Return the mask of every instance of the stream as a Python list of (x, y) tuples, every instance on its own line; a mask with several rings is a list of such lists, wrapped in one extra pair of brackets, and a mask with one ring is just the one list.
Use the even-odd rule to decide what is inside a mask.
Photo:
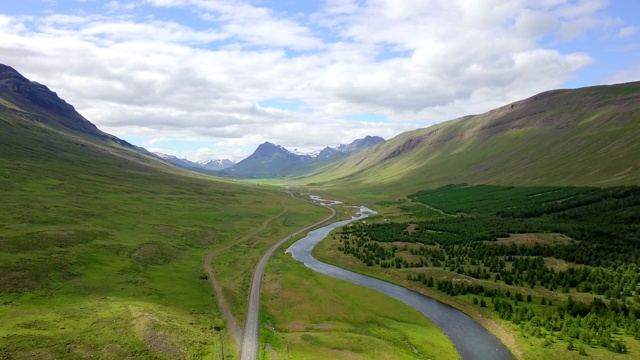
[[(305, 237), (292, 244), (285, 252), (315, 271), (340, 279), (345, 280), (380, 292), (399, 300), (417, 310), (439, 326), (452, 341), (463, 360), (515, 360), (516, 358), (501, 341), (469, 316), (450, 306), (406, 288), (322, 262), (314, 258), (311, 253), (315, 245), (328, 236), (332, 230), (377, 213), (365, 207), (360, 207), (355, 217), (347, 220), (338, 221), (312, 231)], [(311, 196), (312, 200), (327, 205), (335, 205), (339, 202), (320, 199), (316, 196)]]

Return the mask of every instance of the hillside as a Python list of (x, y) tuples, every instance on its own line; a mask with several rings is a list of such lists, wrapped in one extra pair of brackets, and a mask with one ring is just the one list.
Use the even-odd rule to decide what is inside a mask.
[(359, 188), (378, 193), (399, 194), (452, 183), (522, 185), (591, 185), (604, 186), (640, 183), (640, 82), (591, 87), (572, 90), (554, 90), (478, 115), (468, 116), (423, 129), (407, 132), (385, 142), (322, 168), (305, 177), (296, 179), (297, 183), (337, 189)]
[(29, 80), (12, 68), (0, 63), (0, 107), (4, 113), (8, 113), (58, 129), (77, 136), (104, 143), (114, 143), (146, 154), (146, 151), (112, 135), (103, 132), (77, 112), (74, 107), (58, 97), (56, 93), (50, 90), (44, 85)]
[[(225, 351), (232, 353), (234, 349), (202, 268), (202, 262), (207, 254), (255, 230), (256, 226), (282, 214), (288, 208), (301, 215), (299, 222), (293, 219), (251, 245), (238, 244), (244, 260), (233, 264), (233, 276), (240, 283), (252, 274), (253, 265), (272, 239), (278, 239), (292, 229), (325, 216), (325, 211), (295, 200), (286, 194), (272, 189), (250, 186), (184, 171), (146, 154), (114, 136), (102, 132), (46, 87), (28, 80), (9, 67), (1, 66), (0, 71), (0, 188), (2, 192), (0, 211), (0, 359), (154, 358), (222, 358)], [(223, 283), (225, 293), (233, 300), (244, 297), (240, 285)]]

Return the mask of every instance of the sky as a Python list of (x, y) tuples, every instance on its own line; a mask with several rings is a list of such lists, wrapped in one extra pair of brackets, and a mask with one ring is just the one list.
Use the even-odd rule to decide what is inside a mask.
[(128, 0), (109, 1), (83, 0), (3, 0), (0, 9), (0, 62), (13, 67), (28, 78), (48, 86), (101, 129), (146, 149), (195, 160), (222, 159), (242, 160), (265, 140), (304, 153), (374, 135), (388, 139), (400, 133), (467, 115), (478, 114), (550, 89), (580, 87), (640, 80), (640, 2), (633, 0)]

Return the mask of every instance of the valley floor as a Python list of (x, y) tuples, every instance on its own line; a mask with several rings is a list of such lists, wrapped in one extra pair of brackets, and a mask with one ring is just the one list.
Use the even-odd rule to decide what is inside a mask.
[[(497, 241), (456, 242), (454, 246), (426, 240), (438, 235), (440, 239), (447, 239), (447, 231), (461, 228), (450, 225), (481, 221), (498, 228), (503, 225), (490, 216), (478, 221), (475, 209), (496, 209), (506, 198), (513, 202), (513, 193), (502, 196), (487, 197), (486, 190), (501, 191), (505, 189), (470, 189), (465, 195), (456, 194), (456, 189), (441, 190), (454, 192), (445, 200), (456, 204), (467, 203), (465, 212), (444, 211), (439, 207), (403, 200), (378, 203), (376, 208), (382, 215), (359, 224), (355, 223), (336, 231), (315, 248), (313, 256), (325, 262), (401, 285), (456, 307), (471, 316), (500, 338), (521, 359), (577, 359), (587, 355), (592, 359), (624, 358), (640, 354), (640, 321), (637, 317), (639, 293), (635, 251), (624, 250), (627, 262), (606, 263), (586, 265), (589, 253), (581, 260), (579, 252), (563, 252), (568, 247), (574, 246), (576, 240), (559, 233), (525, 233), (500, 236)], [(613, 210), (620, 220), (624, 212), (637, 214), (635, 206), (622, 199), (620, 208), (607, 199), (610, 210), (602, 210), (597, 216), (607, 219)], [(568, 189), (574, 200), (585, 194), (596, 200), (599, 189)], [(471, 191), (477, 191), (478, 198), (493, 199), (493, 205), (477, 203)], [(571, 211), (592, 215), (593, 211), (565, 210), (562, 220), (566, 222)], [(473, 225), (470, 234), (482, 237), (482, 226)], [(516, 189), (512, 191), (545, 193), (549, 189)], [(631, 188), (620, 192), (630, 196), (637, 190)], [(576, 201), (583, 208), (595, 202)], [(607, 227), (591, 221), (600, 232)], [(544, 256), (530, 256), (544, 251), (553, 252)], [(597, 254), (599, 260), (614, 255)], [(625, 230), (621, 225), (616, 230), (622, 235)], [(520, 252), (511, 255), (500, 251)], [(571, 255), (578, 263), (569, 261)], [(462, 203), (455, 203), (457, 195)], [(520, 225), (530, 220), (519, 220)], [(557, 192), (552, 196), (564, 196)]]

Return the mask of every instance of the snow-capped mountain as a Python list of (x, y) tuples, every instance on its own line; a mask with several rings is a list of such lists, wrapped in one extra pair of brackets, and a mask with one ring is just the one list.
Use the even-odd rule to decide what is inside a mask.
[(285, 176), (307, 168), (338, 159), (365, 148), (384, 142), (383, 138), (376, 136), (367, 136), (363, 139), (358, 139), (348, 144), (342, 144), (335, 147), (329, 147), (309, 153), (303, 153), (296, 149), (290, 150), (282, 146), (267, 142), (259, 145), (252, 155), (237, 163), (227, 159), (217, 160), (193, 161), (171, 155), (156, 153), (159, 157), (177, 166), (193, 170), (203, 170), (222, 171), (221, 174), (243, 177), (262, 177)]
[(217, 160), (212, 160), (196, 161), (197, 164), (204, 169), (211, 170), (222, 170), (230, 167), (236, 164), (235, 162), (228, 159), (215, 159)]
[(260, 144), (253, 154), (229, 168), (225, 169), (222, 173), (230, 176), (245, 177), (271, 177), (286, 176), (299, 172), (304, 169), (308, 169), (343, 157), (349, 154), (384, 141), (384, 138), (368, 136), (363, 139), (359, 139), (349, 144), (340, 145), (336, 148), (326, 147), (320, 151), (316, 151), (312, 153), (301, 153), (297, 149), (289, 150), (282, 146), (267, 142)]
[(185, 158), (179, 158), (175, 156), (161, 153), (156, 153), (157, 156), (170, 163), (183, 168), (190, 169), (217, 170), (222, 170), (235, 165), (235, 162), (227, 159), (210, 160), (200, 161), (192, 161)]

